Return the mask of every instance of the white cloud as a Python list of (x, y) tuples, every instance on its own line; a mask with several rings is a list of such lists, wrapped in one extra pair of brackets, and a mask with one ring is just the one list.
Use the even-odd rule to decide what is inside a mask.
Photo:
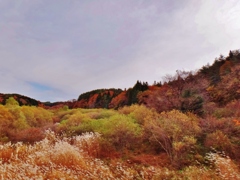
[[(213, 61), (215, 57), (222, 53), (226, 56), (230, 49), (237, 49), (239, 36), (240, 3), (236, 1), (198, 1), (193, 2), (185, 0), (180, 2), (170, 0), (132, 1), (125, 0), (116, 2), (104, 0), (96, 1), (68, 1), (60, 0), (56, 1), (38, 0), (0, 1), (0, 15), (3, 19), (0, 23), (0, 47), (1, 65), (0, 74), (2, 72), (0, 92), (16, 92), (42, 100), (61, 100), (75, 98), (81, 93), (98, 88), (108, 88), (112, 87), (121, 88), (133, 86), (137, 80), (153, 82), (155, 80), (161, 80), (162, 76), (173, 73), (178, 69), (193, 70)], [(34, 82), (50, 88), (44, 91), (33, 87), (27, 82)]]
[(239, 44), (237, 40), (240, 36), (239, 32), (240, 26), (239, 22), (240, 22), (240, 1), (226, 1), (222, 0), (220, 1), (214, 0), (216, 1), (202, 1), (201, 5), (197, 14), (196, 15), (196, 21), (198, 29), (198, 32), (202, 34), (207, 42), (211, 44), (217, 51), (225, 54), (231, 49), (239, 49)]

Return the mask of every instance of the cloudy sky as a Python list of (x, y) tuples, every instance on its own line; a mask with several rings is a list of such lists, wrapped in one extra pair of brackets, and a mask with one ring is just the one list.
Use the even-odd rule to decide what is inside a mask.
[(76, 99), (83, 92), (101, 88), (128, 88), (133, 86), (137, 80), (146, 81), (151, 85), (155, 80), (159, 81), (167, 74), (174, 74), (176, 70), (197, 70), (208, 63), (212, 64), (215, 58), (222, 54), (227, 57), (229, 50), (240, 49), (240, 0), (131, 0), (0, 0), (0, 93), (19, 93), (43, 101), (54, 101)]

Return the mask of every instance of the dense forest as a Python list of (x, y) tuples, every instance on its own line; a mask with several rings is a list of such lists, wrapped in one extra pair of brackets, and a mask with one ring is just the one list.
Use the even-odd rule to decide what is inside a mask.
[(150, 86), (147, 82), (137, 81), (133, 87), (125, 90), (117, 89), (98, 89), (79, 95), (78, 99), (64, 102), (41, 102), (19, 94), (0, 94), (0, 171), (1, 179), (127, 179), (192, 179), (240, 179), (240, 54), (239, 50), (229, 51), (227, 58), (221, 55), (211, 65), (207, 65), (195, 72), (177, 71), (175, 75), (165, 77), (163, 82), (156, 82)]

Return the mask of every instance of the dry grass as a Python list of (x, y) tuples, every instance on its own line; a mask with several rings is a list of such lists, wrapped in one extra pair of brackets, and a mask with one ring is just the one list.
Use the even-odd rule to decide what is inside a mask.
[(98, 144), (99, 134), (87, 133), (81, 136), (76, 136), (69, 138), (57, 137), (52, 131), (47, 131), (46, 138), (39, 142), (37, 142), (33, 145), (27, 145), (20, 142), (15, 144), (8, 143), (0, 146), (0, 179), (51, 179), (127, 179), (132, 179), (138, 175), (141, 179), (145, 179), (147, 170), (141, 175), (135, 170), (120, 163), (108, 166), (102, 161), (93, 157), (98, 153), (99, 146)]
[(210, 162), (215, 171), (219, 178), (226, 180), (232, 180), (232, 179), (236, 180), (240, 180), (240, 174), (239, 169), (235, 163), (227, 156), (223, 152), (221, 153), (212, 153), (212, 152), (207, 154), (207, 158)]
[(154, 164), (149, 166), (145, 166), (141, 163), (129, 163), (118, 160), (108, 163), (96, 158), (99, 150), (99, 141), (100, 135), (95, 133), (86, 133), (81, 136), (67, 137), (58, 137), (51, 131), (46, 131), (46, 138), (32, 145), (24, 144), (20, 142), (15, 144), (9, 143), (0, 145), (0, 180), (11, 179), (11, 180), (34, 179), (41, 180), (48, 179), (67, 179), (71, 180), (86, 179), (97, 180), (101, 179), (118, 180), (128, 180), (135, 179), (142, 180), (183, 179), (187, 179), (191, 180), (200, 179), (222, 179), (223, 175), (236, 178), (235, 179), (239, 178), (239, 174), (234, 174), (232, 170), (228, 171), (224, 170), (222, 162), (227, 163), (228, 167), (233, 168), (233, 164), (230, 162), (217, 156), (210, 156), (215, 160), (216, 166), (225, 174), (220, 174), (216, 175), (214, 171), (204, 168), (204, 166), (199, 167), (193, 166), (187, 168), (181, 172), (173, 170)]
[(107, 177), (113, 177), (109, 170), (100, 160), (92, 158), (88, 153), (93, 149), (93, 144), (95, 147), (95, 141), (99, 138), (99, 134), (87, 133), (82, 136), (78, 136), (70, 138), (64, 138), (56, 137), (54, 133), (49, 130), (45, 139), (32, 145), (28, 145), (20, 143), (13, 144), (9, 143), (0, 146), (0, 169), (1, 179), (62, 179), (60, 178), (69, 179), (77, 179), (81, 178), (94, 179), (100, 179), (103, 175)]

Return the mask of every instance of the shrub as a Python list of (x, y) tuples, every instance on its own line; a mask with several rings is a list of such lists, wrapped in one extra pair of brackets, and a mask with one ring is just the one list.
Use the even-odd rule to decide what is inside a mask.
[(238, 149), (240, 144), (240, 127), (236, 125), (233, 118), (226, 118), (216, 119), (215, 117), (209, 116), (204, 119), (201, 119), (201, 121), (200, 125), (203, 133), (201, 139), (204, 145), (208, 148), (212, 146), (220, 150), (224, 150), (227, 154), (231, 156), (231, 158), (235, 157), (235, 158), (239, 157)]
[[(132, 148), (136, 146), (136, 140), (141, 138), (142, 133), (140, 125), (134, 119), (129, 116), (117, 113), (117, 111), (107, 110), (103, 110), (103, 112), (99, 110), (86, 110), (83, 114), (80, 112), (69, 117), (69, 119), (62, 121), (58, 127), (58, 132), (61, 130), (65, 132), (69, 135), (75, 134), (75, 135), (84, 133), (89, 132), (97, 132), (102, 134), (102, 141), (103, 145), (106, 145), (114, 147), (114, 149), (119, 150)], [(102, 119), (92, 119), (89, 117), (96, 117), (94, 113), (98, 113), (97, 116), (101, 115)]]
[(48, 124), (53, 124), (53, 121), (54, 115), (51, 111), (44, 109), (40, 107), (36, 107), (32, 106), (31, 107), (25, 106), (21, 107), (19, 114), (20, 113), (22, 113), (23, 114), (28, 125), (32, 127), (42, 127), (50, 125)]
[(120, 150), (124, 148), (129, 148), (134, 147), (137, 143), (135, 141), (141, 137), (141, 129), (139, 125), (131, 118), (125, 115), (115, 115), (113, 116), (112, 116), (108, 119), (100, 120), (99, 122), (99, 126), (97, 126), (93, 127), (94, 131), (99, 133), (103, 135), (103, 137), (107, 139), (116, 149)]
[(143, 125), (145, 124), (143, 123), (148, 123), (149, 120), (153, 118), (157, 118), (158, 114), (159, 115), (155, 110), (145, 107), (147, 106), (141, 105), (134, 105), (130, 106), (126, 106), (118, 110), (119, 112), (123, 114), (128, 115), (134, 119), (135, 119), (138, 124)]
[(34, 116), (37, 122), (37, 127), (43, 127), (53, 123), (53, 113), (47, 110), (40, 107), (32, 107), (34, 112)]
[(216, 108), (214, 112), (213, 113), (214, 116), (219, 119), (225, 117), (232, 117), (234, 114), (234, 110), (233, 109), (223, 108)]
[(44, 138), (44, 134), (42, 129), (41, 128), (37, 128), (33, 127), (31, 128), (25, 129), (20, 131), (14, 132), (9, 133), (10, 135), (9, 139), (13, 142), (20, 142), (18, 141), (27, 142), (33, 144), (35, 142), (42, 140)]
[(24, 114), (21, 110), (21, 107), (17, 106), (18, 107), (12, 108), (9, 110), (12, 114), (14, 116), (14, 120), (12, 124), (12, 128), (16, 130), (23, 130), (29, 128), (29, 124), (27, 122), (26, 118)]
[(212, 133), (208, 134), (207, 133), (206, 139), (204, 145), (209, 148), (210, 148), (210, 147), (215, 149), (219, 151), (223, 151), (227, 152), (231, 154), (233, 153), (233, 145), (230, 140), (222, 131), (218, 130)]
[(108, 118), (114, 115), (115, 113), (116, 115), (116, 111), (112, 110), (100, 109), (99, 110), (95, 112), (91, 112), (86, 115), (92, 119), (101, 119)]
[(14, 98), (15, 97), (9, 97), (6, 101), (6, 106), (10, 108), (13, 107), (19, 106), (18, 100), (17, 102)]
[(38, 126), (37, 125), (37, 122), (35, 117), (34, 110), (36, 108), (34, 108), (27, 106), (23, 106), (22, 105), (21, 110), (24, 115), (29, 126), (34, 127)]
[(150, 141), (154, 141), (158, 143), (163, 150), (167, 153), (173, 164), (180, 166), (184, 162), (188, 161), (187, 159), (190, 149), (194, 148), (196, 141), (196, 137), (201, 131), (201, 130), (198, 124), (198, 119), (187, 115), (175, 110), (168, 112), (162, 112), (159, 119), (154, 119), (150, 122), (145, 127), (151, 134)]

